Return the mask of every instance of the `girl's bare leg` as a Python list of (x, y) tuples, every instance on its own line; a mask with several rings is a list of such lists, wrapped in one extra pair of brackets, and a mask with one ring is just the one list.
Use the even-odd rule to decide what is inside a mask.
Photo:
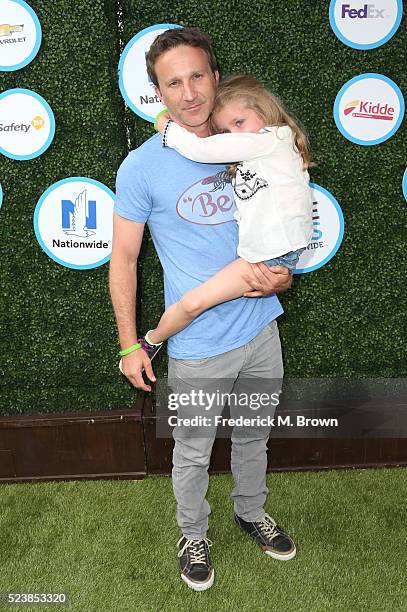
[(150, 332), (148, 338), (154, 343), (159, 343), (185, 328), (201, 313), (211, 307), (224, 302), (240, 297), (252, 288), (247, 282), (243, 280), (242, 276), (251, 272), (250, 263), (240, 258), (225, 267), (205, 282), (188, 292), (176, 303), (167, 308), (160, 320), (158, 326)]

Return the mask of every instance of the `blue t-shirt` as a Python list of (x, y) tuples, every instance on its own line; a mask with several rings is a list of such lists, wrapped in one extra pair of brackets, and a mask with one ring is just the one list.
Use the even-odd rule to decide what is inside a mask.
[[(176, 302), (188, 291), (205, 281), (237, 257), (238, 229), (234, 216), (236, 210), (230, 182), (224, 165), (204, 164), (188, 160), (172, 149), (162, 147), (158, 133), (129, 154), (120, 167), (117, 175), (115, 213), (125, 218), (141, 223), (147, 223), (164, 272), (165, 307)], [(217, 355), (241, 346), (253, 339), (267, 324), (283, 312), (276, 295), (257, 298), (241, 297), (215, 306), (202, 313), (187, 327), (168, 340), (168, 352), (171, 357), (182, 359), (196, 359)]]

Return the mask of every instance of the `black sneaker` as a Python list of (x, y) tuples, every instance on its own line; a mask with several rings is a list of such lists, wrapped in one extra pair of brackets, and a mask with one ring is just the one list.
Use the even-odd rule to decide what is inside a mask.
[(178, 542), (177, 545), (180, 549), (177, 556), (180, 558), (181, 576), (182, 580), (191, 588), (196, 591), (203, 591), (208, 589), (212, 586), (214, 579), (214, 569), (212, 565), (209, 549), (212, 543), (209, 539), (205, 538), (198, 540), (187, 539), (184, 535)]
[(266, 554), (276, 559), (283, 560), (289, 560), (294, 558), (296, 554), (296, 548), (294, 543), (290, 536), (284, 532), (267, 513), (262, 520), (254, 522), (247, 522), (235, 514), (234, 519), (237, 525), (250, 536), (259, 544)]

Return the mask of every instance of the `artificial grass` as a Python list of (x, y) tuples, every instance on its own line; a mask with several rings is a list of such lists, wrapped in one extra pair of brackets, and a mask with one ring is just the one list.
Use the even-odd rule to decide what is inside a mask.
[(208, 497), (212, 509), (209, 538), (213, 541), (212, 554), (216, 574), (214, 586), (204, 593), (194, 593), (179, 579), (176, 543), (180, 536), (175, 521), (175, 505), (170, 477), (149, 477), (142, 481), (86, 481), (0, 485), (0, 591), (68, 592), (71, 606), (13, 606), (15, 610), (69, 609), (78, 612), (177, 611), (247, 611), (367, 612), (403, 611), (407, 610), (407, 587), (405, 582), (407, 566), (405, 503), (407, 496), (407, 471), (401, 469), (331, 471), (308, 473), (274, 473), (268, 475), (269, 494), (266, 509), (295, 539), (298, 551), (295, 560), (283, 563), (267, 557), (249, 538), (235, 527), (232, 521), (232, 505), (229, 494), (234, 484), (230, 475), (211, 476)]

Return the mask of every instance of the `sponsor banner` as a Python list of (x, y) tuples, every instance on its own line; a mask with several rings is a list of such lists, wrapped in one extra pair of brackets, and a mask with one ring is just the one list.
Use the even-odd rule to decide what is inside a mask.
[(47, 101), (36, 93), (30, 90), (17, 88), (5, 91), (0, 96), (0, 153), (12, 159), (19, 160), (27, 160), (35, 158), (42, 154), (50, 146), (55, 133), (55, 121), (53, 113)]
[(365, 146), (369, 146), (381, 143), (390, 138), (398, 129), (403, 119), (405, 106), (403, 96), (398, 86), (390, 79), (383, 75), (375, 73), (366, 73), (353, 78), (343, 85), (336, 97), (334, 105), (334, 120), (340, 132), (350, 141)]
[(147, 74), (145, 57), (152, 43), (156, 37), (166, 30), (181, 27), (175, 24), (157, 24), (144, 29), (136, 34), (127, 44), (120, 58), (118, 71), (119, 75), (119, 87), (122, 95), (127, 104), (134, 112), (147, 121), (154, 122), (156, 116), (164, 107), (155, 91), (153, 83), (149, 79)]
[(0, 71), (14, 71), (22, 68), (31, 62), (38, 52), (41, 44), (42, 35), (40, 23), (33, 9), (23, 0), (1, 0), (0, 5)]
[(337, 37), (345, 44), (352, 48), (368, 50), (381, 46), (389, 40), (397, 30), (401, 21), (403, 9), (401, 0), (331, 0), (329, 11), (330, 24)]
[(48, 256), (61, 265), (75, 269), (89, 269), (97, 267), (107, 262), (111, 256), (113, 213), (115, 195), (108, 187), (93, 179), (82, 177), (70, 177), (57, 182), (52, 185), (43, 193), (36, 206), (34, 216), (34, 227), (36, 236), (39, 243)]
[(402, 188), (404, 196), (404, 197), (407, 201), (407, 169), (406, 169), (403, 175), (402, 184)]
[(301, 255), (296, 269), (293, 274), (300, 274), (310, 272), (322, 267), (333, 258), (340, 246), (343, 238), (344, 230), (344, 221), (342, 211), (337, 201), (331, 193), (322, 187), (313, 183), (309, 183), (312, 190), (313, 210), (313, 225), (314, 229), (312, 238), (310, 243), (306, 249)]

